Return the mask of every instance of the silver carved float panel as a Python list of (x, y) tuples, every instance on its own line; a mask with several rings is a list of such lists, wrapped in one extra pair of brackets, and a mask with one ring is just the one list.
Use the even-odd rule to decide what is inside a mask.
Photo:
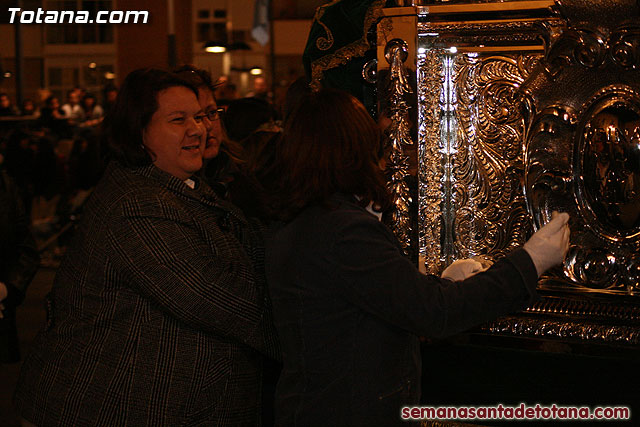
[(526, 137), (526, 158), (525, 193), (537, 227), (545, 222), (553, 209), (570, 212), (571, 216), (571, 248), (562, 270), (548, 275), (542, 282), (543, 288), (636, 296), (640, 294), (640, 22), (638, 2), (634, 0), (612, 0), (600, 2), (562, 1), (556, 6), (568, 22), (562, 31), (546, 31), (549, 45), (543, 62), (523, 85), (530, 131)]
[[(475, 257), (482, 261), (493, 262), (524, 242), (532, 225), (521, 186), (524, 167), (523, 143), (526, 123), (521, 106), (520, 86), (534, 69), (545, 48), (538, 32), (543, 18), (513, 17), (507, 15), (495, 20), (481, 13), (497, 9), (505, 13), (513, 7), (509, 2), (496, 5), (456, 5), (425, 8), (418, 27), (419, 155), (419, 207), (420, 253), (428, 272), (437, 273), (455, 259)], [(546, 11), (552, 2), (519, 2), (519, 7)], [(469, 13), (478, 16), (477, 20), (469, 19)], [(438, 235), (429, 231), (439, 229)]]
[[(454, 259), (474, 257), (489, 264), (524, 243), (531, 233), (549, 220), (553, 209), (571, 213), (571, 249), (563, 265), (548, 272), (538, 284), (543, 300), (519, 315), (487, 324), (482, 328), (484, 332), (584, 340), (606, 343), (640, 344), (640, 123), (640, 2), (636, 0), (609, 0), (598, 2), (583, 0), (528, 1), (430, 2), (439, 4), (392, 9), (379, 25), (378, 50), (391, 40), (401, 38), (414, 47), (404, 65), (416, 74), (415, 101), (406, 103), (417, 111), (416, 123), (395, 123), (396, 129), (413, 129), (416, 144), (397, 145), (405, 156), (417, 158), (417, 169), (402, 169), (417, 176), (417, 202), (412, 212), (417, 221), (396, 221), (396, 235), (417, 236), (421, 264), (436, 275)], [(401, 16), (415, 16), (415, 34), (408, 35)], [(417, 224), (417, 230), (407, 230), (408, 224)]]

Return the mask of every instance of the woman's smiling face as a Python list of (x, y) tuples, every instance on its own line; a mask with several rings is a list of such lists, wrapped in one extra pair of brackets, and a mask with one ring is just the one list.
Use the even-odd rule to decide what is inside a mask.
[(186, 87), (176, 86), (165, 89), (157, 94), (158, 107), (143, 133), (143, 144), (149, 151), (156, 167), (182, 180), (186, 180), (202, 167), (202, 158), (204, 149), (206, 132), (203, 122), (204, 114), (195, 94)]

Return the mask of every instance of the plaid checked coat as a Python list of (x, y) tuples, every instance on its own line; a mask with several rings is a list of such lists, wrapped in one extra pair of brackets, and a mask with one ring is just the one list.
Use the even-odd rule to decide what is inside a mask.
[(261, 365), (261, 353), (277, 358), (278, 351), (263, 274), (263, 246), (259, 229), (251, 226), (238, 209), (218, 198), (205, 183), (193, 190), (180, 180), (152, 166), (131, 170), (112, 162), (87, 204), (79, 227), (56, 276), (49, 300), (49, 322), (39, 334), (23, 366), (13, 402), (23, 418), (38, 425), (109, 425), (151, 426), (170, 425), (259, 425)]

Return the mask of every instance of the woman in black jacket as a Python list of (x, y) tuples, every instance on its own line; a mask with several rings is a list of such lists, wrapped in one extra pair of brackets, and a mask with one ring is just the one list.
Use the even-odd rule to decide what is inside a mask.
[(561, 214), (535, 234), (524, 246), (496, 263), (486, 271), (478, 272), (474, 261), (462, 260), (445, 269), (444, 278), (421, 274), (416, 266), (405, 257), (394, 235), (379, 219), (379, 212), (390, 203), (380, 165), (382, 152), (380, 130), (359, 101), (345, 92), (324, 89), (304, 96), (299, 105), (286, 119), (283, 138), (277, 147), (275, 170), (279, 177), (274, 188), (274, 211), (285, 223), (267, 244), (267, 277), (274, 308), (274, 316), (283, 352), (283, 368), (276, 392), (276, 424), (280, 426), (297, 425), (403, 425), (400, 416), (402, 406), (418, 404), (420, 399), (421, 367), (419, 336), (440, 337), (454, 334), (504, 314), (524, 309), (535, 299), (537, 278), (548, 268), (561, 262), (568, 248), (568, 214)]

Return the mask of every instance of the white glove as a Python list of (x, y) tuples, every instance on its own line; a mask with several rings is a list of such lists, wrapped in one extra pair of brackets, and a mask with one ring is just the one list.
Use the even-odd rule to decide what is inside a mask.
[(554, 211), (552, 214), (552, 220), (545, 225), (532, 236), (523, 246), (530, 256), (536, 268), (538, 276), (542, 275), (546, 270), (562, 262), (569, 248), (569, 243), (570, 231), (568, 225), (569, 215), (566, 213), (559, 213)]
[(461, 281), (466, 279), (483, 270), (483, 265), (479, 262), (472, 259), (460, 259), (462, 260), (457, 260), (450, 264), (441, 274), (441, 278), (448, 279), (454, 281)]

